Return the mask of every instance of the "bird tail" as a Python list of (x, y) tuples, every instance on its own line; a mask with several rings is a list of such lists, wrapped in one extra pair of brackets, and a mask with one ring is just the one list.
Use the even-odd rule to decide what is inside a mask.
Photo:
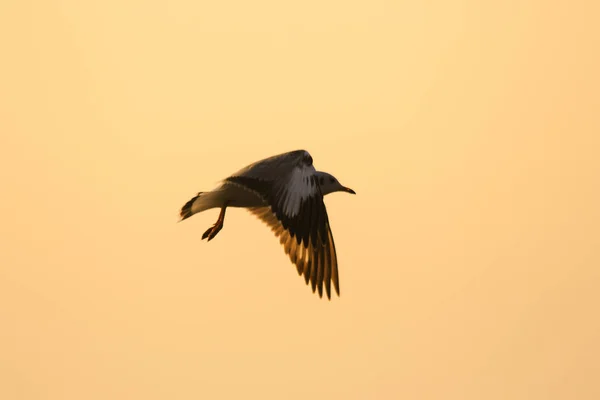
[(215, 207), (215, 205), (210, 192), (200, 192), (192, 198), (181, 208), (180, 213), (180, 221), (184, 220), (190, 217), (195, 214), (206, 210)]

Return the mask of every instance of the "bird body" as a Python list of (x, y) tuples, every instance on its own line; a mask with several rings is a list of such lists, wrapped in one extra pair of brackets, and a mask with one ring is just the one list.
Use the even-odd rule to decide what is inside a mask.
[(227, 207), (239, 207), (246, 208), (269, 226), (280, 239), (285, 251), (296, 266), (299, 274), (304, 276), (307, 284), (311, 283), (313, 292), (317, 289), (321, 297), (324, 283), (327, 297), (330, 298), (330, 286), (332, 281), (339, 296), (339, 280), (337, 266), (337, 256), (323, 199), (326, 194), (341, 191), (354, 194), (353, 190), (341, 185), (336, 178), (326, 172), (316, 171), (310, 154), (304, 150), (298, 150), (267, 158), (254, 163), (240, 170), (224, 180), (218, 187), (209, 192), (200, 192), (183, 206), (180, 212), (181, 220), (186, 219), (197, 213), (213, 208), (220, 208), (221, 212), (215, 225), (207, 230), (201, 238), (211, 241), (222, 228)]
[(223, 182), (218, 187), (211, 191), (207, 192), (200, 192), (185, 205), (182, 209), (181, 215), (182, 219), (189, 218), (194, 214), (214, 208), (222, 208), (227, 202), (227, 207), (239, 207), (243, 208), (258, 207), (267, 205), (266, 201), (254, 192), (240, 185), (229, 182)]

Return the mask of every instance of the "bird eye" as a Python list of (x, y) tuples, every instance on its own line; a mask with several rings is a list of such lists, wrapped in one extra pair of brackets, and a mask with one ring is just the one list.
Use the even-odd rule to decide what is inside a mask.
[(330, 183), (334, 183), (335, 182), (335, 178), (331, 177), (330, 178)]

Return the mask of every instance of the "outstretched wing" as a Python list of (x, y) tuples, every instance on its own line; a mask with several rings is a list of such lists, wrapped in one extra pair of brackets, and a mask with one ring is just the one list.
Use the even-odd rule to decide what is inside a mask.
[[(269, 206), (248, 209), (273, 229), (291, 260), (295, 264), (300, 275), (304, 275), (306, 283), (311, 282), (313, 291), (317, 290), (322, 298), (323, 284), (328, 298), (331, 292), (331, 282), (333, 282), (335, 291), (339, 294), (339, 282), (336, 251), (322, 194), (319, 187), (310, 155), (304, 151), (289, 153), (262, 161), (226, 179), (227, 182), (242, 185), (254, 191), (264, 198)], [(270, 171), (274, 167), (277, 171)]]
[(276, 236), (280, 238), (280, 242), (283, 246), (290, 259), (296, 266), (299, 275), (303, 275), (307, 284), (310, 282), (314, 293), (317, 288), (320, 297), (322, 297), (324, 283), (327, 297), (331, 298), (331, 283), (333, 282), (334, 289), (339, 296), (340, 292), (336, 250), (330, 228), (329, 223), (325, 222), (324, 228), (327, 236), (323, 237), (319, 234), (315, 236), (311, 236), (308, 242), (303, 241), (298, 242), (298, 236), (293, 236), (290, 232), (275, 215), (270, 207), (250, 208), (250, 211), (258, 217), (270, 227)]
[(271, 181), (280, 180), (285, 175), (291, 173), (293, 169), (300, 165), (312, 166), (312, 158), (308, 152), (304, 150), (297, 150), (273, 156), (253, 163), (233, 174), (232, 176), (254, 178), (264, 181)]

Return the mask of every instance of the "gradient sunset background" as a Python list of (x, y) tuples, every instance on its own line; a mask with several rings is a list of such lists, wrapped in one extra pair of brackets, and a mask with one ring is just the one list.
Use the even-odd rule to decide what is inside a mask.
[[(290, 1), (7, 1), (0, 6), (0, 139), (1, 213), (0, 232), (0, 399), (17, 399), (600, 399), (600, 239), (599, 6), (591, 1), (428, 1)], [(221, 178), (256, 160), (297, 148), (311, 151), (316, 168), (333, 174), (358, 195), (332, 194), (326, 199), (340, 264), (341, 297), (326, 301), (311, 293), (268, 228), (245, 210), (229, 209), (223, 232), (209, 244), (199, 238), (218, 216), (216, 209), (177, 224), (179, 208), (198, 191), (212, 189)]]

